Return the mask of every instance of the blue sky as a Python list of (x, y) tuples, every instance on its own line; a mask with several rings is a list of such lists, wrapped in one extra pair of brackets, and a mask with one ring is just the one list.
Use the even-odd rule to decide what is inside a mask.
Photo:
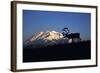
[(58, 32), (62, 32), (62, 30), (64, 27), (68, 27), (70, 30), (70, 32), (76, 32), (80, 33), (82, 39), (88, 40), (90, 39), (91, 29), (91, 14), (89, 13), (81, 13), (77, 12), (79, 13), (73, 12), (64, 12), (48, 11), (43, 11), (27, 10), (23, 10), (23, 36), (24, 40), (23, 38), (24, 41), (28, 39), (28, 38), (34, 34), (34, 33), (43, 31), (43, 32), (47, 31), (51, 31), (54, 30)]

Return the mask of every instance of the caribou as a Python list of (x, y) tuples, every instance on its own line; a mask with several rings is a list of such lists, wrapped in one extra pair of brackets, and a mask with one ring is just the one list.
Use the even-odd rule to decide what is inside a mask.
[(70, 40), (71, 38), (72, 42), (75, 42), (76, 39), (78, 43), (81, 39), (80, 37), (80, 33), (70, 33), (69, 29), (68, 28), (64, 28), (63, 31), (63, 33), (62, 33), (64, 37), (64, 38), (68, 38)]

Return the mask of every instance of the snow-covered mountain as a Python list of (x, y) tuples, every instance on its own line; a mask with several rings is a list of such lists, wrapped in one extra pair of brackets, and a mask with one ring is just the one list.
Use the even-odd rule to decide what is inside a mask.
[(51, 45), (60, 44), (68, 43), (67, 39), (63, 38), (65, 36), (61, 35), (63, 34), (55, 31), (49, 31), (45, 32), (40, 32), (35, 34), (26, 41), (25, 40), (24, 47), (34, 47), (32, 48), (38, 47)]

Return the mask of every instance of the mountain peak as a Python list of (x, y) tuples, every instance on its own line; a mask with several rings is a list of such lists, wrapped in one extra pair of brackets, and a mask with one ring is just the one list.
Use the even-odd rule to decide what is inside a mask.
[(54, 31), (50, 31), (54, 33), (60, 33), (58, 32), (57, 32), (53, 30)]
[(42, 45), (46, 45), (44, 46), (49, 45), (54, 45), (55, 44), (67, 42), (66, 40), (65, 42), (65, 38), (64, 40), (62, 33), (54, 31), (47, 31), (45, 32), (40, 32), (36, 33), (26, 41), (24, 45), (30, 45), (34, 47), (36, 47), (38, 44), (38, 46)]
[(57, 40), (63, 38), (63, 35), (61, 33), (54, 31), (50, 31), (52, 32), (48, 32), (48, 37), (45, 37), (46, 40)]

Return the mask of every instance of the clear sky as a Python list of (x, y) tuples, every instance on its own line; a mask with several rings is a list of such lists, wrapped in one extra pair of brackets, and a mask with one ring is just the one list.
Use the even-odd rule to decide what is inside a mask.
[(91, 32), (91, 14), (89, 13), (81, 13), (77, 12), (79, 13), (73, 12), (60, 12), (56, 11), (58, 12), (54, 11), (43, 11), (27, 10), (23, 10), (23, 39), (24, 37), (23, 41), (27, 40), (28, 38), (34, 34), (34, 33), (43, 31), (43, 32), (47, 31), (51, 31), (54, 30), (58, 32), (62, 32), (62, 30), (64, 27), (68, 27), (70, 30), (70, 32), (76, 32), (80, 33), (82, 39), (88, 40), (92, 38), (90, 38)]

